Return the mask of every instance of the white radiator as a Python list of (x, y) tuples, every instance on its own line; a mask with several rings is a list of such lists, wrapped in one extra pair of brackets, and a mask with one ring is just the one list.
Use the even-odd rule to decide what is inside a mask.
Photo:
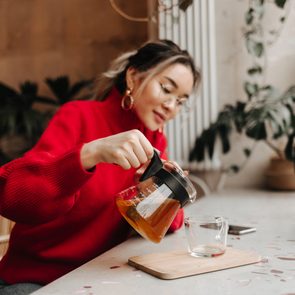
[[(194, 0), (192, 5), (184, 12), (177, 7), (179, 0), (167, 0), (162, 2), (168, 7), (172, 7), (172, 9), (163, 10), (159, 12), (159, 37), (163, 39), (171, 39), (183, 49), (187, 49), (194, 58), (197, 66), (201, 69), (202, 75), (202, 81), (200, 89), (190, 98), (191, 102), (191, 109), (189, 113), (182, 112), (175, 120), (170, 122), (166, 128), (166, 134), (168, 138), (168, 150), (169, 158), (177, 162), (183, 167), (188, 167), (193, 165), (188, 162), (189, 153), (194, 144), (196, 136), (202, 132), (217, 115), (217, 96), (216, 73), (216, 56), (215, 33), (215, 11), (214, 0)], [(217, 166), (217, 158), (212, 161), (206, 159), (202, 165), (205, 168), (212, 168), (212, 166)]]

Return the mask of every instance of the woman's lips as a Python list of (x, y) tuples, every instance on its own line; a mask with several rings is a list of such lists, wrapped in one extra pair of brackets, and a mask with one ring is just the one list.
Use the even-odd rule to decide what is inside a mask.
[(165, 116), (160, 113), (159, 113), (155, 111), (154, 112), (155, 117), (154, 115), (155, 119), (155, 122), (156, 120), (157, 124), (163, 124), (166, 120)]

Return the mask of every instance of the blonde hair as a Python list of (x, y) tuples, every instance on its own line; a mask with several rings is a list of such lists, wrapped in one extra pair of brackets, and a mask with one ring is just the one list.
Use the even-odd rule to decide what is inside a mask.
[(129, 57), (135, 54), (136, 54), (136, 50), (124, 53), (114, 60), (111, 64), (107, 72), (104, 72), (101, 76), (97, 81), (97, 85), (96, 98), (98, 100), (103, 100), (107, 97), (111, 90), (115, 85), (118, 76), (125, 71), (127, 66), (129, 62)]
[(182, 50), (173, 42), (169, 40), (161, 40), (154, 42), (148, 42), (138, 49), (122, 54), (112, 62), (107, 72), (103, 73), (97, 81), (97, 85), (95, 99), (98, 100), (105, 100), (113, 87), (116, 87), (122, 95), (123, 95), (126, 90), (126, 73), (128, 68), (134, 68), (142, 77), (142, 83), (138, 90), (139, 94), (143, 90), (146, 84), (156, 75), (172, 64), (179, 63), (184, 65), (190, 68), (192, 72), (194, 80), (194, 86), (198, 83), (201, 77), (200, 73), (196, 68), (193, 60), (186, 50)]

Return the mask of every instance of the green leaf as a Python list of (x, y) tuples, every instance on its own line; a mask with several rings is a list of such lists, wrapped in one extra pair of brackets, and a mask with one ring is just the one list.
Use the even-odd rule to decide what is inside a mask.
[(278, 139), (284, 135), (285, 135), (285, 130), (284, 130), (280, 127), (278, 127), (277, 130), (273, 130), (273, 134), (272, 138), (275, 140)]
[(38, 91), (38, 87), (36, 83), (28, 81), (25, 82), (21, 84), (20, 83), (20, 87), (21, 93), (25, 95), (36, 96)]
[(227, 127), (226, 125), (221, 125), (218, 130), (222, 145), (222, 150), (224, 155), (230, 151), (230, 144), (229, 137), (230, 131)]
[(251, 155), (251, 150), (248, 148), (244, 148), (243, 153), (244, 151), (245, 156), (248, 157)]
[(235, 173), (235, 174), (239, 172), (240, 171), (240, 167), (236, 165), (231, 165), (228, 170), (229, 173)]
[(261, 66), (258, 65), (258, 66), (253, 67), (248, 69), (248, 71), (247, 71), (249, 75), (260, 74), (261, 74), (263, 70)]
[(3, 84), (5, 83), (0, 82), (0, 101), (5, 99), (5, 101), (7, 97), (13, 97), (18, 95), (17, 91), (16, 91), (11, 87), (7, 85)]
[(254, 39), (248, 38), (246, 40), (246, 46), (249, 53), (249, 54), (253, 55), (257, 57), (261, 57), (264, 51), (264, 46), (262, 42), (258, 42), (253, 40)]
[(253, 13), (254, 12), (253, 8), (251, 8), (246, 12), (245, 16), (245, 20), (247, 25), (251, 25), (253, 21), (254, 18)]
[(209, 158), (212, 159), (214, 154), (214, 149), (216, 137), (216, 131), (215, 129), (211, 129), (211, 131), (209, 128), (208, 133), (208, 138), (207, 143)]
[(189, 161), (191, 162), (195, 160), (198, 162), (200, 162), (204, 160), (205, 158), (205, 147), (204, 140), (202, 137), (202, 135), (205, 133), (203, 132), (200, 137), (199, 137), (196, 139), (194, 147), (190, 153), (189, 157)]
[(194, 0), (179, 0), (179, 8), (184, 11), (186, 11), (189, 6), (192, 5), (193, 1)]
[(259, 88), (257, 84), (254, 84), (249, 82), (245, 82), (244, 85), (244, 89), (248, 97), (248, 99), (250, 99), (258, 93)]
[(284, 151), (286, 158), (287, 159), (294, 162), (295, 164), (295, 132), (288, 137), (288, 140)]
[(238, 133), (242, 133), (243, 129), (245, 125), (245, 109), (246, 103), (238, 101), (236, 105), (235, 109), (232, 116), (233, 116), (233, 118), (234, 124)]
[(237, 101), (236, 109), (238, 113), (242, 114), (244, 112), (246, 104), (245, 102)]
[(246, 134), (247, 136), (256, 140), (265, 140), (267, 138), (267, 134), (265, 124), (264, 122), (257, 122), (254, 126), (248, 127), (246, 130)]
[(255, 42), (254, 46), (253, 50), (254, 48), (254, 53), (256, 57), (261, 57), (264, 51), (264, 47), (263, 43), (259, 42)]
[(277, 6), (281, 8), (284, 8), (285, 5), (287, 0), (276, 0), (274, 1)]
[(268, 84), (268, 85), (263, 86), (259, 89), (264, 90), (269, 90), (273, 91), (274, 87), (273, 86)]
[(45, 81), (48, 86), (50, 89), (54, 94), (60, 103), (61, 104), (62, 104), (68, 101), (68, 95), (70, 86), (70, 82), (68, 77), (66, 76), (62, 76), (54, 79), (48, 78)]
[[(74, 99), (76, 95), (78, 95), (81, 91), (87, 87), (88, 88), (93, 85), (94, 80), (82, 80), (73, 84), (71, 87), (70, 82), (70, 81), (68, 76), (63, 76), (53, 79), (47, 78), (45, 81), (48, 86), (52, 92), (53, 92), (59, 103), (59, 104), (63, 104), (69, 101)], [(87, 94), (85, 97), (89, 98), (91, 94)]]

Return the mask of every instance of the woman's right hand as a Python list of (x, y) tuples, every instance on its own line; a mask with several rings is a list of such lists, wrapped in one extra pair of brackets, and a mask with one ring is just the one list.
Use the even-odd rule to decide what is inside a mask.
[(124, 169), (137, 168), (152, 158), (154, 151), (153, 147), (146, 137), (138, 130), (132, 130), (125, 132), (92, 141), (83, 145), (81, 152), (81, 162), (83, 167), (87, 170), (93, 168), (97, 164), (103, 162), (116, 164), (120, 166)]

